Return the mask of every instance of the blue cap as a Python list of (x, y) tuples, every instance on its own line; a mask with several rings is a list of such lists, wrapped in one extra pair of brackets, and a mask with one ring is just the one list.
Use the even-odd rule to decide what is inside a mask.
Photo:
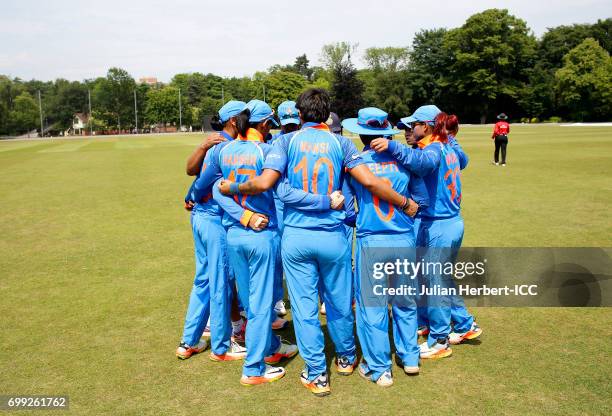
[(230, 101), (223, 105), (220, 109), (218, 113), (221, 122), (224, 123), (228, 121), (232, 117), (236, 116), (247, 108), (247, 104), (241, 101)]
[(412, 115), (408, 117), (402, 118), (398, 124), (398, 126), (402, 125), (406, 126), (410, 123), (417, 122), (425, 122), (431, 125), (435, 125), (435, 118), (441, 111), (437, 106), (433, 105), (426, 105), (418, 108)]
[(288, 124), (295, 124), (300, 125), (300, 120), (298, 115), (298, 111), (296, 107), (296, 103), (293, 101), (284, 101), (279, 105), (278, 110), (278, 116), (280, 120), (280, 125), (284, 126)]
[(400, 132), (394, 129), (387, 119), (388, 115), (387, 113), (380, 109), (372, 107), (367, 107), (359, 110), (357, 118), (346, 119), (342, 122), (342, 126), (351, 132), (362, 135), (374, 135), (379, 136), (394, 135)]
[(265, 121), (269, 119), (275, 126), (279, 126), (278, 122), (274, 119), (274, 111), (268, 104), (263, 101), (254, 99), (250, 101), (246, 104), (247, 108), (251, 111), (249, 122), (253, 123), (257, 123)]

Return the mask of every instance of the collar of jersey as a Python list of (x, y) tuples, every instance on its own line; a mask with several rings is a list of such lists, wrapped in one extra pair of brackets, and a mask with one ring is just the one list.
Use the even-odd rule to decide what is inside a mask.
[(303, 124), (301, 129), (312, 128), (320, 130), (330, 131), (329, 127), (324, 123), (323, 123), (308, 122)]
[(234, 138), (226, 132), (223, 129), (220, 133), (221, 135), (229, 141), (235, 140), (234, 139)]
[(420, 149), (422, 149), (426, 147), (435, 142), (442, 143), (437, 135), (429, 135), (418, 141), (417, 144)]
[(246, 138), (241, 135), (238, 136), (238, 139), (244, 141), (248, 141), (263, 142), (263, 136), (258, 130), (251, 128), (250, 127), (247, 131)]

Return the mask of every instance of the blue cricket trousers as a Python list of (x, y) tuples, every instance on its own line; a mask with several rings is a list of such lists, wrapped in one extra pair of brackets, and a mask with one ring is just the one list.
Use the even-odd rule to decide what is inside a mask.
[(397, 283), (412, 286), (416, 291), (417, 281), (404, 276), (399, 277), (396, 281), (384, 279), (375, 279), (374, 272), (374, 263), (395, 263), (396, 259), (403, 259), (410, 256), (409, 261), (414, 262), (416, 255), (414, 233), (391, 235), (374, 235), (358, 237), (355, 260), (355, 286), (357, 333), (368, 370), (372, 371), (371, 380), (376, 381), (386, 370), (391, 370), (392, 364), (388, 330), (389, 324), (389, 314), (388, 305), (391, 301), (393, 332), (396, 354), (404, 365), (417, 366), (419, 361), (419, 349), (417, 341), (417, 313), (415, 296), (401, 295), (394, 299), (381, 293), (380, 287), (399, 287)]
[(211, 318), (211, 349), (215, 354), (224, 354), (230, 346), (231, 329), (230, 320), (231, 291), (227, 258), (226, 230), (221, 223), (221, 217), (194, 210), (191, 216), (192, 231), (194, 239), (196, 271), (186, 315), (182, 340), (189, 345), (196, 345), (199, 341), (209, 317)]
[(265, 229), (259, 232), (239, 226), (233, 226), (228, 229), (227, 238), (229, 253), (229, 258), (234, 272), (240, 300), (247, 314), (246, 339), (247, 354), (243, 368), (243, 374), (247, 376), (263, 376), (265, 369), (265, 357), (273, 354), (280, 348), (280, 339), (272, 334), (271, 324), (274, 319), (273, 312), (273, 289), (275, 274), (275, 267), (280, 240), (276, 229)]
[(294, 326), (300, 354), (305, 362), (310, 382), (326, 371), (326, 362), (324, 350), (324, 339), (319, 318), (319, 288), (322, 288), (322, 297), (326, 307), (327, 326), (335, 347), (337, 356), (343, 356), (354, 362), (356, 358), (356, 350), (353, 330), (354, 320), (352, 304), (351, 246), (348, 244), (344, 226), (332, 231), (299, 229), (285, 225), (282, 240), (282, 259), (291, 305)]
[[(420, 225), (417, 240), (418, 247), (426, 247), (425, 260), (431, 262), (453, 262), (461, 245), (464, 232), (464, 224), (462, 216), (458, 215), (454, 217), (441, 219), (429, 219), (423, 218)], [(427, 318), (429, 322), (430, 332), (428, 338), (428, 344), (433, 345), (438, 338), (447, 338), (451, 331), (451, 315), (455, 323), (454, 332), (466, 332), (471, 326), (474, 319), (467, 310), (460, 296), (450, 296), (436, 295), (428, 297)], [(446, 276), (442, 274), (434, 273), (424, 276), (427, 284), (431, 287), (435, 285), (442, 287), (448, 287), (454, 284), (452, 276)]]

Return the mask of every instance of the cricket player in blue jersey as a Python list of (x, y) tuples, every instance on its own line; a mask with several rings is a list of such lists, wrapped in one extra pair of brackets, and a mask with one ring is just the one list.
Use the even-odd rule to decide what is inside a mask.
[[(277, 337), (272, 334), (271, 324), (273, 320), (273, 286), (277, 256), (280, 240), (277, 230), (277, 223), (272, 190), (256, 195), (236, 195), (235, 199), (246, 210), (239, 220), (225, 213), (223, 217), (223, 224), (227, 229), (227, 237), (229, 256), (235, 275), (241, 302), (247, 313), (246, 341), (247, 353), (240, 381), (242, 385), (256, 385), (275, 381), (285, 376), (285, 370), (281, 367), (272, 367), (267, 364), (277, 364), (281, 359), (291, 357), (297, 354), (297, 346), (284, 343)], [(272, 110), (264, 101), (252, 100), (247, 105), (247, 109), (237, 117), (238, 138), (234, 141), (221, 143), (213, 148), (209, 164), (193, 186), (196, 198), (202, 194), (221, 177), (233, 181), (233, 188), (262, 172), (265, 158), (271, 148), (263, 141), (275, 121)], [(267, 227), (259, 231), (246, 228), (254, 213), (262, 213), (268, 220)]]
[[(454, 261), (457, 251), (461, 245), (464, 231), (463, 219), (460, 214), (461, 190), (461, 169), (460, 160), (454, 148), (459, 145), (449, 143), (446, 130), (446, 115), (433, 105), (418, 107), (413, 115), (401, 120), (405, 125), (411, 125), (420, 150), (411, 148), (397, 143), (377, 146), (377, 150), (386, 150), (407, 168), (416, 165), (422, 167), (422, 175), (429, 195), (430, 205), (420, 213), (421, 221), (417, 238), (417, 246), (427, 248), (425, 256), (427, 261), (440, 262)], [(449, 339), (451, 332), (451, 307), (465, 308), (460, 297), (437, 295), (428, 297), (427, 317), (430, 326), (427, 340), (420, 346), (422, 358), (443, 358), (452, 355)], [(464, 318), (455, 322), (454, 337), (462, 340), (477, 338), (483, 332), (468, 313)], [(425, 276), (429, 287), (446, 287), (450, 284), (452, 277), (436, 273), (431, 273)], [(419, 165), (418, 151), (427, 156), (427, 164)]]
[[(456, 153), (459, 160), (460, 169), (462, 170), (466, 168), (469, 161), (468, 157), (456, 139), (459, 129), (459, 123), (456, 115), (448, 115), (446, 122), (446, 129), (448, 136), (448, 143)], [(469, 317), (469, 313), (461, 301), (454, 301), (451, 310), (451, 322), (465, 322)], [(419, 149), (418, 142), (415, 137), (410, 123), (404, 124), (401, 120), (396, 126), (404, 131), (406, 143), (414, 149)], [(420, 336), (425, 336), (429, 334), (429, 326), (426, 307), (418, 307), (418, 315), (419, 327), (417, 333)], [(463, 338), (459, 337), (457, 333), (453, 332), (449, 335), (449, 340), (451, 344), (457, 344), (462, 342)], [(421, 220), (420, 216), (415, 217), (415, 234), (417, 236)]]
[[(344, 229), (345, 212), (336, 210), (321, 212), (309, 212), (285, 206), (285, 228), (282, 239), (282, 257), (290, 298), (295, 331), (300, 353), (307, 366), (301, 375), (302, 384), (318, 397), (330, 394), (324, 350), (324, 341), (318, 316), (319, 284), (322, 280), (323, 296), (326, 305), (328, 330), (336, 348), (336, 369), (339, 375), (351, 375), (356, 365), (356, 352), (353, 331), (351, 253)], [(220, 189), (223, 194), (256, 195), (271, 189), (284, 174), (292, 186), (316, 194), (330, 195), (341, 188), (341, 176), (346, 167), (350, 175), (378, 197), (404, 210), (409, 206), (408, 198), (394, 191), (387, 183), (373, 175), (363, 162), (352, 142), (342, 136), (332, 134), (325, 123), (330, 114), (330, 97), (326, 90), (310, 89), (301, 94), (296, 103), (302, 126), (300, 130), (280, 137), (267, 157), (262, 174), (244, 183), (221, 182)]]
[[(185, 198), (186, 206), (191, 202), (191, 221), (195, 247), (196, 272), (185, 319), (182, 340), (176, 351), (176, 356), (181, 359), (186, 359), (204, 350), (208, 344), (201, 338), (207, 321), (212, 316), (211, 329), (211, 348), (213, 354), (231, 359), (242, 359), (245, 355), (245, 349), (231, 340), (230, 313), (230, 297), (231, 291), (228, 272), (226, 232), (221, 223), (221, 209), (212, 198), (212, 187), (207, 188), (197, 196), (193, 192), (196, 178)], [(219, 143), (232, 141), (238, 134), (236, 127), (236, 116), (246, 109), (246, 103), (238, 101), (230, 101), (219, 110), (219, 120), (224, 126)], [(190, 164), (197, 163), (199, 155), (195, 151), (187, 165), (188, 174)], [(204, 166), (212, 153), (205, 150)]]
[[(284, 134), (290, 133), (299, 129), (300, 122), (294, 101), (284, 101), (278, 106), (277, 113), (280, 123), (281, 131), (273, 136), (268, 143), (273, 144), (276, 139)], [(274, 291), (274, 311), (280, 317), (285, 316), (287, 312), (285, 303), (283, 299), (284, 295), (282, 272), (282, 263), (279, 250), (279, 255), (277, 273), (275, 280)], [(281, 236), (283, 232), (284, 226), (283, 202), (279, 199), (276, 193), (274, 193), (274, 198), (278, 224), (278, 229)]]
[[(388, 304), (390, 300), (387, 295), (377, 293), (374, 289), (381, 281), (373, 277), (373, 265), (377, 263), (394, 262), (407, 256), (415, 257), (416, 240), (414, 235), (412, 218), (374, 196), (360, 184), (348, 178), (357, 200), (359, 208), (357, 219), (355, 266), (355, 288), (357, 333), (363, 353), (363, 360), (358, 370), (362, 377), (382, 387), (393, 385), (391, 353), (388, 332)], [(370, 107), (359, 110), (358, 117), (344, 120), (341, 125), (347, 130), (359, 135), (365, 147), (360, 155), (372, 173), (384, 179), (400, 194), (409, 195), (419, 206), (415, 208), (424, 209), (428, 204), (428, 196), (422, 179), (408, 171), (387, 153), (377, 153), (370, 149), (370, 142), (379, 137), (392, 136), (400, 132), (393, 129), (387, 119), (387, 113), (377, 108)], [(407, 295), (401, 301), (392, 303), (393, 329), (396, 352), (407, 374), (417, 374), (419, 370), (419, 350), (416, 331), (417, 327), (416, 302)]]

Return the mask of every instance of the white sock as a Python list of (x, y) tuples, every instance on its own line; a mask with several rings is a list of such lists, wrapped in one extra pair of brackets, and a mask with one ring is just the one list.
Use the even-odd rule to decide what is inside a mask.
[(244, 323), (244, 321), (241, 317), (240, 320), (236, 321), (232, 321), (232, 329), (234, 333), (238, 333), (241, 330)]

